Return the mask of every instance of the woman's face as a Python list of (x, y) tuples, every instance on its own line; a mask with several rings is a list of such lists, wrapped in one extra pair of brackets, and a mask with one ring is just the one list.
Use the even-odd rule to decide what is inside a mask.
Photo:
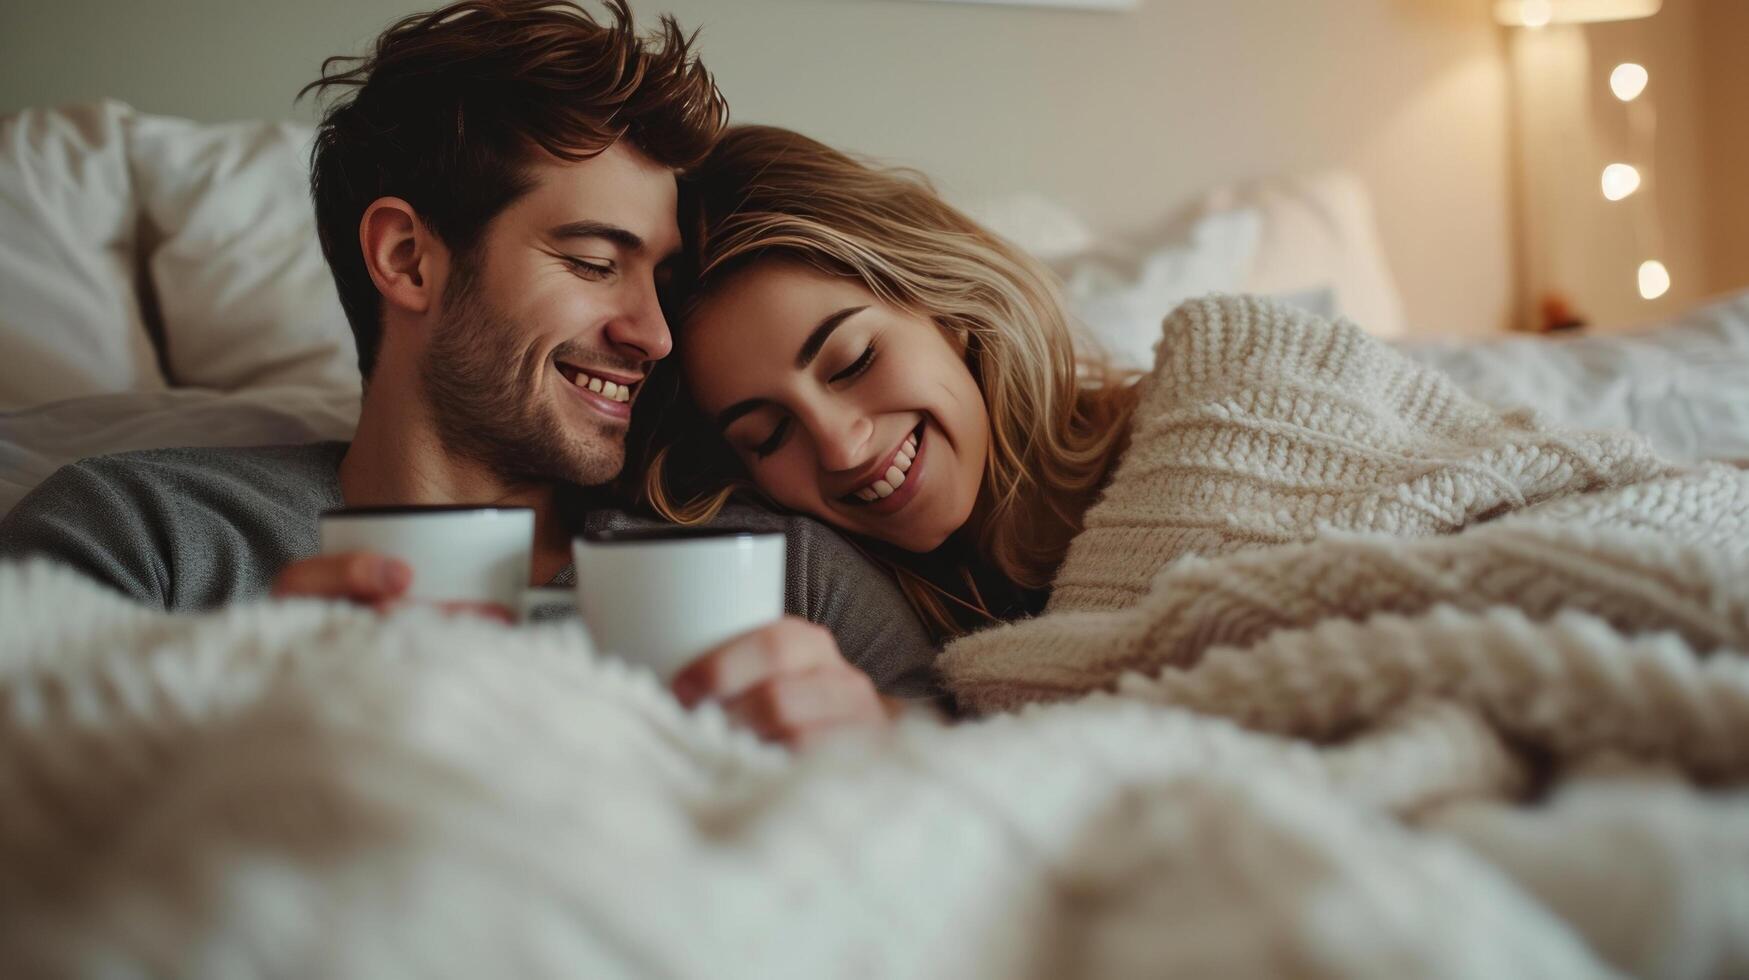
[(736, 274), (713, 294), (683, 326), (678, 343), (682, 370), (696, 404), (718, 425), (760, 489), (784, 507), (816, 517), (842, 529), (916, 552), (932, 551), (969, 520), (978, 495), (989, 442), (989, 421), (983, 398), (955, 342), (931, 320), (884, 304), (859, 283), (784, 262), (762, 262)]

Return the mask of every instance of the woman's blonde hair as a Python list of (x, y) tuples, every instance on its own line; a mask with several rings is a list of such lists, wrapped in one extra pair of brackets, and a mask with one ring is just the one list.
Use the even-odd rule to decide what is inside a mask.
[[(684, 343), (684, 322), (728, 277), (760, 261), (790, 261), (832, 276), (854, 278), (884, 303), (931, 318), (959, 344), (987, 406), (991, 437), (979, 499), (967, 531), (979, 557), (1023, 590), (1046, 588), (1125, 441), (1133, 398), (1129, 381), (1100, 360), (1077, 361), (1070, 328), (1052, 278), (1036, 261), (949, 206), (915, 172), (871, 166), (789, 130), (764, 126), (731, 127), (688, 182), (682, 209), (692, 227), (686, 293), (671, 313)], [(643, 448), (641, 497), (658, 514), (682, 524), (710, 520), (736, 493), (758, 493), (720, 434), (685, 398), (670, 362), (653, 375), (632, 443)], [(963, 610), (989, 615), (967, 568), (956, 569), (964, 593), (932, 583), (906, 554), (876, 545), (865, 549), (893, 568), (907, 596), (943, 638), (965, 632)]]

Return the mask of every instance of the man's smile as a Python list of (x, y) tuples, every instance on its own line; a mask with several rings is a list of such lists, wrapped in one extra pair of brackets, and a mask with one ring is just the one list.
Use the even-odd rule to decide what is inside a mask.
[(586, 404), (598, 412), (615, 419), (629, 419), (632, 402), (643, 378), (598, 370), (585, 370), (579, 366), (561, 361), (555, 361), (555, 366), (573, 392), (580, 396)]

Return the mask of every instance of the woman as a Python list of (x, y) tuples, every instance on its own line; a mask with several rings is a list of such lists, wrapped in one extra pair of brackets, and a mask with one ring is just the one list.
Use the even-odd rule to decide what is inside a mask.
[(872, 168), (793, 131), (748, 125), (730, 130), (701, 169), (691, 191), (696, 220), (691, 288), (675, 309), (677, 356), (663, 365), (667, 406), (643, 412), (647, 461), (642, 492), (655, 511), (682, 524), (708, 520), (737, 492), (750, 492), (846, 531), (894, 570), (907, 594), (944, 641), (995, 620), (1036, 612), (1081, 520), (1121, 453), (1134, 400), (1128, 378), (1075, 352), (1067, 319), (1048, 274), (1029, 258), (947, 205), (914, 173)]
[[(656, 423), (644, 488), (651, 504), (672, 519), (699, 520), (743, 487), (846, 530), (891, 564), (945, 639), (1038, 609), (1049, 584), (1050, 613), (958, 638), (935, 663), (958, 708), (983, 712), (1113, 690), (1134, 673), (1161, 681), (1149, 696), (1323, 732), (1357, 704), (1400, 705), (1408, 673), (1444, 686), (1465, 628), (1492, 653), (1498, 626), (1452, 620), (1505, 608), (1534, 622), (1571, 609), (1644, 628), (1684, 630), (1691, 606), (1652, 586), (1709, 565), (1685, 549), (1738, 528), (1744, 489), (1731, 470), (1680, 473), (1630, 434), (1565, 432), (1524, 411), (1499, 411), (1345, 321), (1323, 319), (1256, 297), (1203, 297), (1164, 315), (1159, 362), (1136, 386), (1076, 354), (1048, 279), (1027, 259), (942, 203), (915, 177), (869, 168), (791, 132), (742, 128), (729, 133), (702, 168), (694, 287), (675, 310), (675, 360), (691, 401), (645, 415)], [(1343, 629), (1386, 615), (1376, 653), (1416, 660), (1373, 677)], [(1266, 660), (1230, 659), (1186, 688), (1167, 683), (1212, 650), (1245, 650), (1294, 630)], [(1327, 625), (1336, 661), (1314, 691), (1301, 667), (1321, 659), (1308, 637)], [(1238, 696), (1268, 675), (1257, 701)], [(1668, 567), (1641, 554), (1676, 554)], [(1680, 550), (1662, 552), (1665, 527)]]

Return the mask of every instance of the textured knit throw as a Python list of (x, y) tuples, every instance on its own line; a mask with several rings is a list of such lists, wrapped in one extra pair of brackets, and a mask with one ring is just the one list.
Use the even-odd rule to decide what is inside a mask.
[(950, 726), (926, 718), (794, 756), (734, 731), (714, 708), (687, 713), (648, 675), (596, 657), (576, 623), (517, 628), (411, 610), (390, 617), (314, 602), (263, 603), (196, 617), (145, 610), (50, 565), (0, 565), (0, 976), (883, 977), (1699, 978), (1749, 976), (1749, 680), (1743, 475), (1726, 469), (1668, 470), (1628, 438), (1565, 435), (1485, 410), (1357, 333), (1246, 300), (1194, 303), (1172, 319), (1129, 456), (1064, 570), (1062, 587), (1045, 616), (963, 640), (948, 657), (949, 674), (967, 700), (991, 708), (1057, 700)]
[[(1282, 631), (1390, 614), (1417, 617), (1442, 604), (1473, 612), (1512, 608), (1539, 622), (1562, 610), (1592, 613), (1624, 633), (1672, 630), (1700, 654), (1749, 642), (1749, 477), (1723, 464), (1681, 472), (1659, 461), (1637, 435), (1576, 433), (1551, 428), (1531, 415), (1491, 409), (1354, 327), (1255, 298), (1216, 297), (1184, 304), (1166, 323), (1153, 374), (1143, 381), (1130, 448), (1069, 551), (1044, 616), (972, 635), (950, 647), (940, 664), (963, 704), (988, 710), (1112, 689), (1127, 672), (1164, 677), (1168, 687), (1213, 648), (1244, 648)], [(1246, 714), (1267, 691), (1231, 691), (1224, 713)], [(1315, 688), (1322, 682), (1298, 674), (1272, 677), (1272, 684)], [(1344, 657), (1318, 671), (1355, 670)]]

